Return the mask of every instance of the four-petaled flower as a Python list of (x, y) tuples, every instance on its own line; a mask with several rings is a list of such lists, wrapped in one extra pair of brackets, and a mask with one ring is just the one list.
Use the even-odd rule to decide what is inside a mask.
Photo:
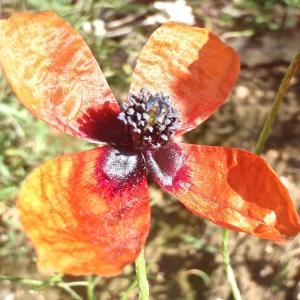
[(235, 51), (206, 29), (192, 27), (177, 23), (166, 23), (154, 32), (140, 54), (132, 79), (128, 100), (120, 107), (111, 92), (97, 63), (90, 50), (78, 33), (73, 30), (69, 24), (54, 14), (48, 12), (15, 14), (9, 19), (0, 21), (0, 62), (8, 80), (20, 101), (36, 116), (59, 130), (91, 142), (107, 144), (91, 150), (61, 156), (45, 163), (32, 172), (25, 181), (19, 194), (18, 207), (22, 224), (38, 254), (38, 263), (41, 270), (48, 273), (57, 272), (79, 275), (92, 273), (107, 276), (118, 274), (124, 266), (134, 261), (144, 245), (149, 231), (150, 213), (148, 190), (146, 177), (150, 174), (163, 189), (175, 197), (188, 209), (194, 213), (224, 227), (282, 243), (286, 237), (296, 235), (300, 228), (298, 217), (288, 192), (274, 172), (263, 159), (247, 151), (231, 148), (175, 143), (171, 141), (174, 136), (179, 136), (195, 127), (206, 119), (223, 104), (239, 73), (239, 58)]

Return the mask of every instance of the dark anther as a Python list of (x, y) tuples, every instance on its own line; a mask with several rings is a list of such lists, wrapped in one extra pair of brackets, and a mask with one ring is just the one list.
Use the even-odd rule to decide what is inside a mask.
[(122, 104), (123, 111), (119, 114), (118, 119), (128, 126), (128, 131), (135, 148), (142, 150), (158, 148), (164, 144), (173, 137), (179, 124), (179, 114), (172, 104), (168, 96), (162, 93), (152, 94), (145, 89), (142, 89), (138, 95), (130, 94), (127, 102)]

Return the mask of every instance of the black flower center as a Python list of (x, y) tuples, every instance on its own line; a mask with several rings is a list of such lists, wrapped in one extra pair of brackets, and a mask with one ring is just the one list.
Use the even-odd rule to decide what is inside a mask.
[(118, 119), (122, 121), (127, 126), (130, 137), (135, 148), (141, 150), (158, 148), (164, 144), (170, 139), (174, 137), (175, 132), (179, 124), (179, 114), (172, 104), (168, 96), (162, 93), (152, 94), (145, 89), (142, 89), (138, 95), (130, 94), (127, 102), (122, 104), (123, 111), (119, 114)]

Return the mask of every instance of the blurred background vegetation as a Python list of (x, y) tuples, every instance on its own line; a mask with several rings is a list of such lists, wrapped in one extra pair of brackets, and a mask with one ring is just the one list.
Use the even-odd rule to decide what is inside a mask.
[[(52, 10), (67, 20), (80, 32), (91, 48), (116, 96), (120, 101), (126, 99), (132, 72), (139, 52), (149, 36), (161, 23), (170, 20), (185, 22), (192, 25), (209, 28), (234, 47), (241, 55), (242, 69), (239, 80), (227, 103), (211, 118), (198, 128), (189, 133), (184, 140), (188, 142), (214, 145), (237, 146), (252, 151), (281, 79), (291, 58), (300, 50), (300, 0), (263, 0), (207, 1), (191, 0), (163, 1), (141, 0), (0, 0), (0, 18), (7, 18), (12, 12), (30, 10), (39, 11)], [(152, 298), (160, 300), (231, 299), (230, 292), (224, 273), (220, 249), (221, 229), (192, 215), (173, 199), (163, 193), (153, 184), (150, 195), (153, 206), (152, 227), (146, 250)], [(34, 118), (16, 99), (2, 75), (0, 79), (0, 274), (19, 276), (30, 278), (41, 278), (36, 269), (34, 253), (22, 231), (18, 220), (15, 200), (20, 184), (26, 175), (38, 164), (56, 155), (93, 147), (87, 143), (60, 133)], [(234, 233), (230, 242), (233, 265), (244, 299), (300, 299), (300, 242), (298, 238), (283, 247), (242, 234)], [(289, 189), (299, 209), (300, 203), (300, 76), (293, 81), (266, 146), (264, 156), (273, 166)], [(34, 288), (27, 284), (0, 281), (0, 300), (53, 299), (71, 299), (70, 295), (61, 289), (48, 287), (49, 283)], [(136, 289), (131, 288), (134, 282), (133, 267), (129, 265), (121, 276), (109, 279), (99, 278), (96, 283), (96, 299), (132, 299), (138, 298)], [(85, 288), (75, 286), (75, 292), (85, 300)], [(79, 278), (64, 277), (65, 283)]]

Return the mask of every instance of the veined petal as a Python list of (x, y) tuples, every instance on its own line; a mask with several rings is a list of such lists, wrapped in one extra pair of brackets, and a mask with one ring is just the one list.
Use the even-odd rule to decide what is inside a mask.
[(181, 115), (181, 126), (178, 130), (177, 134), (181, 134), (192, 129), (208, 118), (217, 109), (223, 104), (237, 77), (239, 72), (239, 56), (232, 48), (226, 45), (207, 29), (194, 27), (178, 23), (169, 22), (164, 24), (154, 32), (144, 47), (138, 59), (136, 68), (133, 74), (130, 93), (137, 94), (141, 88), (145, 88), (152, 93), (156, 93), (161, 92), (166, 95), (169, 95), (172, 102)]
[(74, 275), (95, 274), (103, 276), (110, 276), (120, 273), (124, 266), (134, 261), (144, 245), (149, 230), (150, 216), (149, 199), (144, 164), (140, 156), (107, 147), (103, 147), (74, 154), (61, 156), (45, 163), (33, 171), (25, 181), (21, 189), (18, 201), (20, 219), (28, 236), (37, 252), (39, 269), (45, 273), (60, 272)]
[[(62, 131), (78, 137), (93, 141), (101, 140), (101, 129), (97, 128), (99, 137), (95, 135), (95, 130), (89, 125), (89, 121), (96, 123), (94, 119), (102, 116), (106, 110), (118, 113), (119, 107), (109, 88), (104, 76), (90, 50), (82, 38), (67, 22), (50, 12), (43, 13), (22, 13), (14, 14), (8, 19), (0, 21), (0, 63), (9, 82), (18, 98), (35, 116)], [(107, 132), (111, 128), (105, 128)]]
[(293, 236), (300, 232), (300, 225), (297, 213), (288, 192), (270, 166), (260, 157), (252, 153), (239, 149), (220, 147), (183, 144), (170, 144), (154, 152), (147, 152), (147, 164), (156, 182), (168, 192), (174, 196), (195, 214), (203, 217), (217, 224), (227, 228), (248, 233), (261, 238), (269, 239), (276, 242), (284, 242), (285, 238)]

